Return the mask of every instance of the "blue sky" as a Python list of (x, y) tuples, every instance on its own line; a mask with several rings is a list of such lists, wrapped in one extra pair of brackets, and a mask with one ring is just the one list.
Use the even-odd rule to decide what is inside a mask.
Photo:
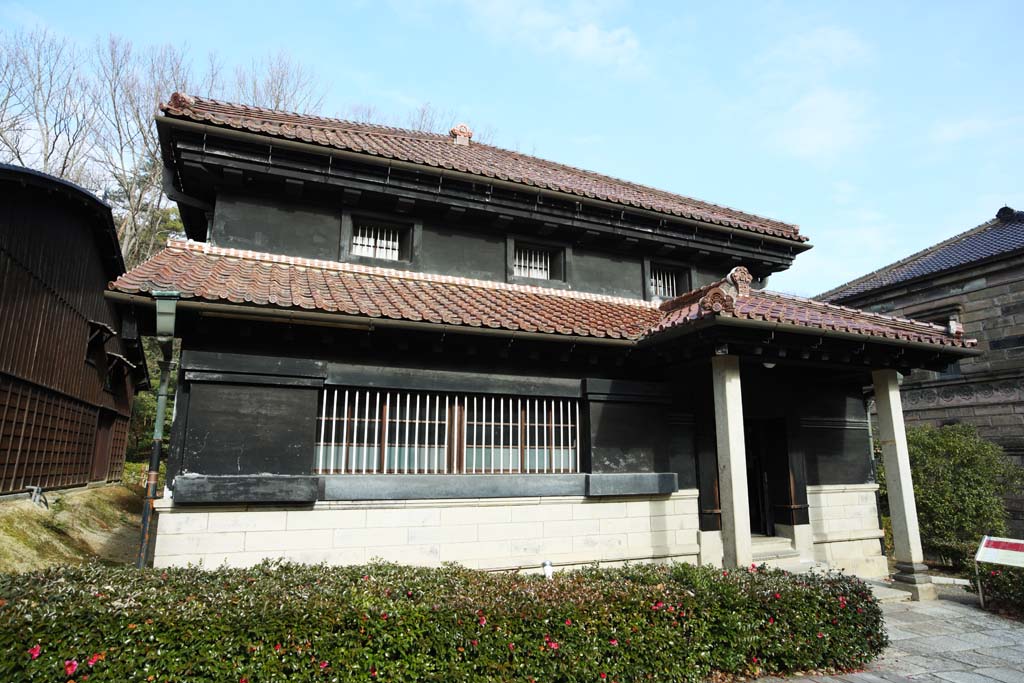
[(237, 2), (89, 3), (40, 0), (21, 4), (0, 2), (0, 26), (11, 28), (41, 23), (87, 46), (109, 31), (143, 44), (186, 44), (197, 60), (216, 49), (229, 67), (282, 47), (313, 68), (328, 88), (322, 113), (330, 114), (367, 104), (396, 119), (425, 101), (478, 127), (491, 127), (495, 144), (798, 224), (815, 246), (791, 270), (772, 278), (771, 288), (810, 296), (990, 219), (1004, 203), (1024, 210), (1024, 60), (1019, 49), (1024, 2), (823, 3), (819, 2), (629, 2), (610, 0), (491, 2), (469, 0), (348, 2)]

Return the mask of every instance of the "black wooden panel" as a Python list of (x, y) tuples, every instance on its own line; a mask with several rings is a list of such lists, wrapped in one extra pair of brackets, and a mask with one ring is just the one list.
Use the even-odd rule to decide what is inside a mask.
[(658, 404), (592, 400), (589, 402), (591, 471), (597, 473), (656, 472), (667, 470), (669, 465), (666, 414), (665, 406)]
[(872, 464), (870, 454), (870, 441), (866, 423), (852, 423), (844, 425), (815, 423), (804, 420), (800, 426), (801, 441), (804, 448), (808, 484), (861, 484), (871, 481), (872, 474)]
[(196, 473), (212, 475), (232, 475), (265, 473), (307, 475), (312, 472), (314, 460), (316, 414), (318, 389), (256, 385), (190, 383), (187, 425), (182, 457), (182, 473)]
[(240, 504), (247, 503), (312, 503), (316, 501), (319, 487), (319, 478), (314, 476), (219, 476), (185, 475), (177, 478), (174, 483), (174, 500), (175, 504), (186, 503), (200, 504), (221, 503)]
[(500, 374), (496, 372), (464, 372), (426, 369), (332, 363), (328, 365), (327, 384), (389, 389), (398, 389), (437, 392), (453, 392), (507, 394), (529, 396), (572, 397), (581, 396), (580, 380), (563, 378)]
[(317, 259), (338, 260), (339, 256), (341, 225), (340, 213), (328, 210), (320, 210), (299, 204), (293, 205), (279, 200), (272, 202), (223, 194), (217, 200), (210, 241), (218, 246)]

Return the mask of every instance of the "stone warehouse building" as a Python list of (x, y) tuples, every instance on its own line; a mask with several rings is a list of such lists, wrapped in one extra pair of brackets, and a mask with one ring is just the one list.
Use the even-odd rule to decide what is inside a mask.
[[(904, 259), (820, 295), (823, 300), (946, 325), (952, 321), (970, 337), (977, 338), (983, 355), (963, 358), (942, 369), (916, 371), (904, 380), (902, 387), (905, 420), (909, 424), (946, 424), (965, 422), (975, 425), (982, 436), (1002, 446), (1008, 454), (1024, 467), (1024, 212), (1002, 207), (994, 219)], [(1013, 536), (1024, 538), (1024, 492), (1007, 501)]]
[(154, 563), (250, 564), (268, 556), (339, 563), (381, 558), (428, 565), (451, 560), (486, 569), (537, 568), (545, 559), (561, 567), (596, 562), (677, 560), (740, 567), (761, 559), (807, 567), (815, 561), (873, 576), (884, 574), (864, 391), (872, 386), (881, 407), (882, 442), (890, 471), (897, 547), (905, 581), (924, 582), (896, 375), (916, 367), (938, 369), (973, 353), (971, 341), (942, 325), (916, 322), (768, 292), (763, 283), (811, 246), (795, 226), (475, 142), (464, 125), (441, 135), (247, 107), (174, 94), (158, 119), (168, 194), (178, 202), (188, 236), (110, 284), (108, 296), (153, 325), (154, 300), (175, 301), (175, 328), (182, 350), (166, 495), (159, 503)]

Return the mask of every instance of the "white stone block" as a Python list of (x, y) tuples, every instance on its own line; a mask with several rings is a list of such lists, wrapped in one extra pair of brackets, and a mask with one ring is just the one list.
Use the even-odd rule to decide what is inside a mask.
[(519, 506), (515, 507), (512, 512), (512, 518), (517, 522), (567, 521), (573, 519), (573, 511), (576, 505), (567, 503), (540, 503), (542, 504)]
[(435, 566), (440, 564), (440, 544), (418, 544), (416, 545), (388, 546), (370, 548), (366, 550), (367, 559), (421, 566)]
[(671, 530), (673, 531), (682, 528), (683, 520), (683, 515), (666, 515), (662, 516), (655, 516), (650, 518), (651, 529), (655, 531)]
[(249, 510), (240, 512), (224, 512), (210, 513), (208, 527), (209, 531), (214, 532), (249, 531), (274, 531), (286, 529), (287, 511), (253, 511)]
[(509, 541), (492, 541), (488, 542), (441, 544), (440, 549), (440, 562), (454, 561), (459, 562), (464, 560), (479, 559), (508, 559), (511, 554), (511, 546)]
[[(541, 538), (544, 534), (544, 524), (540, 522), (514, 522), (506, 524), (483, 524), (477, 527), (477, 537), (481, 541)], [(471, 539), (451, 539), (455, 540), (473, 540)]]
[(366, 511), (357, 509), (337, 510), (325, 509), (321, 510), (288, 511), (286, 527), (289, 530), (320, 529), (336, 529), (359, 528), (366, 526)]
[(362, 564), (366, 561), (366, 554), (363, 548), (328, 548), (324, 549), (296, 550), (283, 551), (280, 556), (289, 561), (297, 562), (305, 564), (317, 564), (324, 563), (335, 566)]
[(369, 551), (374, 548), (407, 544), (408, 538), (408, 529), (404, 527), (397, 527), (366, 529), (338, 529), (333, 531), (333, 546), (337, 548), (356, 547), (365, 547), (368, 551), (368, 556), (372, 555)]
[(157, 523), (158, 535), (189, 533), (207, 531), (209, 513), (175, 513), (157, 513)]
[(484, 524), (507, 523), (512, 522), (511, 506), (481, 506), (477, 507), (464, 507), (441, 509), (440, 525), (444, 526), (464, 524)]
[(185, 555), (215, 553), (230, 553), (243, 551), (245, 534), (243, 532), (213, 533), (208, 531), (194, 534), (157, 535), (154, 552), (156, 556)]
[(367, 528), (392, 527), (437, 526), (441, 524), (441, 510), (437, 508), (414, 508), (372, 509), (366, 511), (366, 524)]
[(651, 519), (647, 517), (622, 517), (611, 519), (600, 519), (600, 534), (606, 534), (649, 532), (651, 528)]
[(334, 531), (325, 529), (321, 530), (266, 531), (253, 531), (245, 533), (245, 551), (274, 551), (323, 549), (332, 548)]
[(408, 529), (408, 543), (415, 545), (443, 543), (468, 542), (479, 540), (488, 540), (478, 537), (478, 527), (469, 525), (451, 526), (413, 527)]
[(593, 501), (589, 502), (585, 502), (572, 506), (573, 519), (597, 519), (620, 518), (626, 516), (627, 508), (626, 503), (618, 502), (614, 503), (598, 501)]
[(598, 560), (606, 553), (612, 553), (621, 554), (627, 548), (627, 534), (603, 534), (599, 535), (578, 536), (573, 539), (573, 552), (589, 554), (589, 559)]
[(544, 522), (544, 536), (547, 538), (570, 538), (582, 535), (600, 534), (600, 520), (593, 519), (585, 520), (560, 521)]

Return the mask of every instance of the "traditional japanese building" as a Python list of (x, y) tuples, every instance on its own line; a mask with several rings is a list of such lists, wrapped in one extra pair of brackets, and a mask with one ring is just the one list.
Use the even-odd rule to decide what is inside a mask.
[(795, 226), (475, 142), (464, 125), (442, 135), (253, 108), (174, 94), (158, 119), (169, 195), (179, 203), (187, 235), (111, 284), (108, 296), (152, 324), (155, 298), (175, 302), (175, 330), (182, 348), (166, 497), (160, 501), (154, 563), (250, 564), (268, 556), (347, 564), (377, 557), (427, 565), (451, 560), (482, 568), (530, 568), (604, 562), (676, 560), (742, 566), (763, 559), (798, 567), (818, 562), (872, 576), (885, 574), (864, 391), (873, 388), (882, 409), (881, 437), (890, 470), (898, 555), (906, 581), (920, 581), (920, 554), (896, 373), (918, 367), (937, 369), (973, 353), (971, 340), (948, 328), (767, 292), (763, 283), (811, 245)]
[(147, 386), (146, 366), (132, 308), (119, 307), (103, 297), (107, 282), (124, 274), (125, 270), (110, 207), (94, 195), (72, 183), (25, 168), (0, 164), (0, 494), (23, 492), (30, 487), (61, 488), (120, 479), (124, 463), (132, 401), (136, 389)]
[[(889, 314), (962, 327), (966, 336), (976, 338), (982, 355), (958, 359), (940, 370), (919, 370), (906, 377), (901, 387), (906, 423), (939, 425), (963, 422), (975, 425), (982, 436), (1002, 446), (1009, 457), (1024, 467), (1024, 212), (1002, 206), (993, 219), (892, 264), (822, 294), (821, 299)], [(1006, 500), (1012, 535), (1024, 538), (1024, 492)]]

